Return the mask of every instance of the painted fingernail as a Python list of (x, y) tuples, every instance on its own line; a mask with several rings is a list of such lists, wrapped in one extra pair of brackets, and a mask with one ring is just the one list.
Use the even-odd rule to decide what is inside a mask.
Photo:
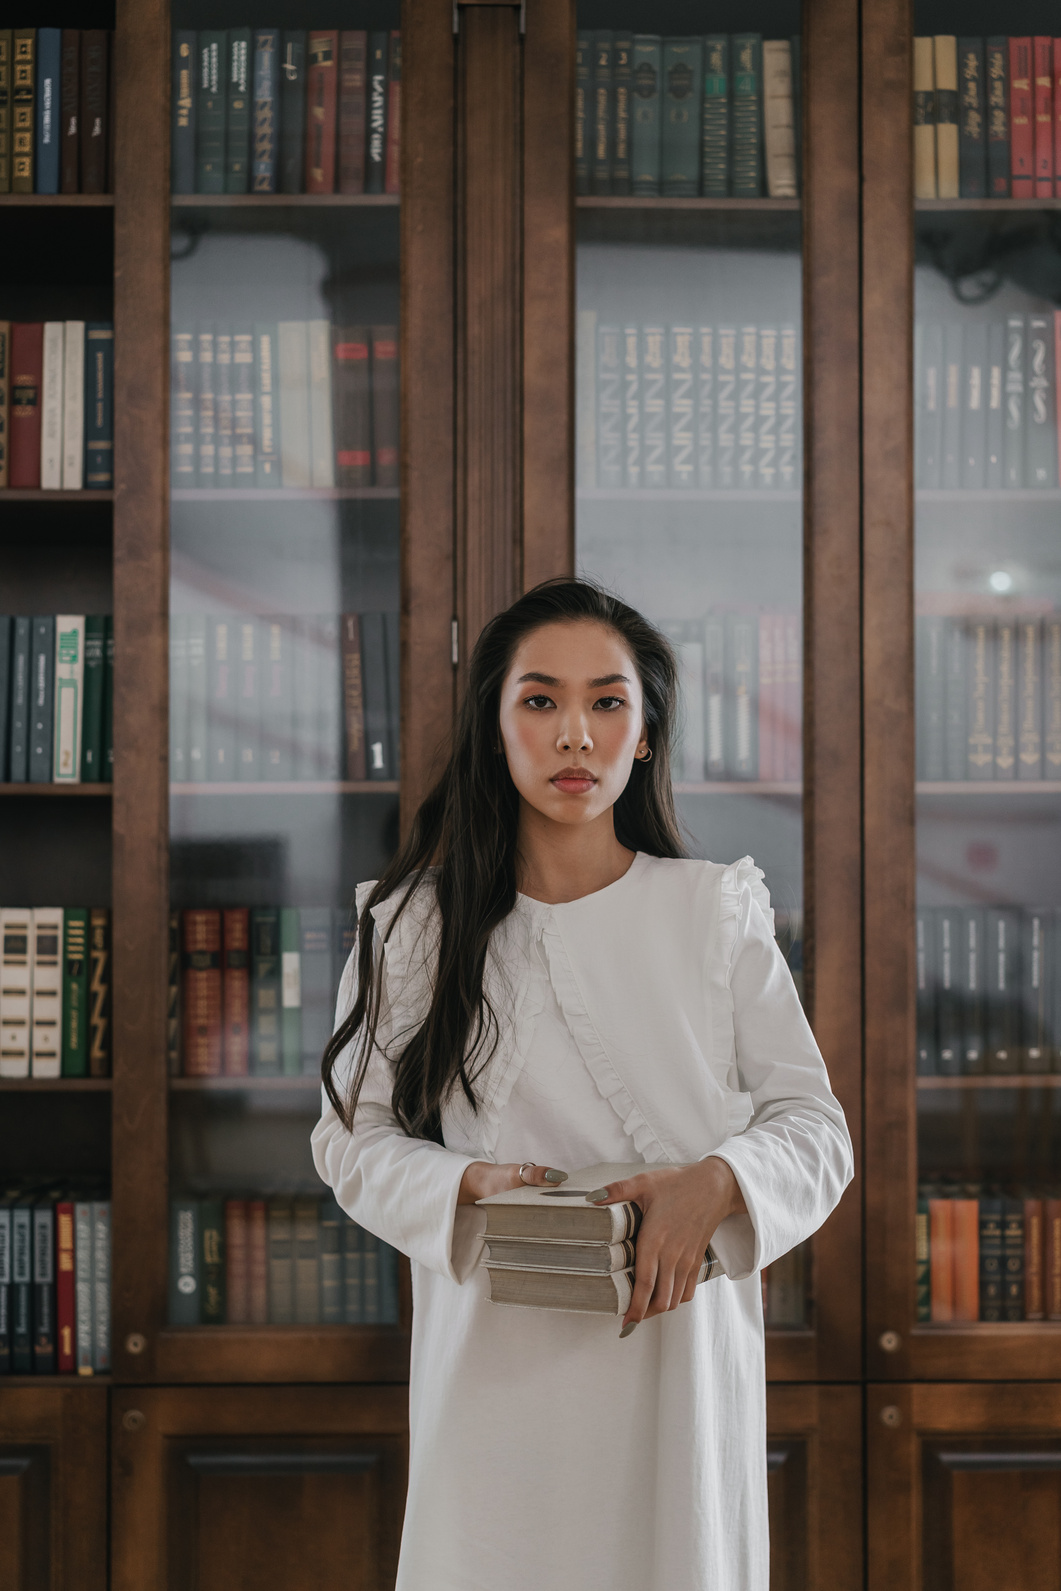
[(559, 1184), (568, 1180), (568, 1174), (562, 1171), (554, 1169), (550, 1169), (545, 1172), (545, 1180), (553, 1184)]
[(608, 1192), (607, 1188), (600, 1188), (585, 1195), (586, 1201), (592, 1203), (598, 1203), (608, 1198)]
[(634, 1331), (638, 1323), (635, 1321), (631, 1321), (622, 1327), (619, 1335), (621, 1340), (630, 1336)]

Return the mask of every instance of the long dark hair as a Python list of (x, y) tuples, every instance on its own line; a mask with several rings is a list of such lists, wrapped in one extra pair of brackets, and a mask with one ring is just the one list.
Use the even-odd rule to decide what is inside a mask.
[[(324, 1052), (321, 1075), (330, 1101), (345, 1124), (351, 1126), (380, 1018), (383, 955), (375, 953), (371, 910), (398, 891), (401, 897), (388, 934), (420, 886), (434, 888), (438, 911), (438, 957), (429, 1010), (418, 1030), (396, 1035), (388, 1058), (395, 1072), (391, 1108), (407, 1134), (441, 1141), (441, 1113), (451, 1089), (458, 1084), (474, 1110), (478, 1106), (472, 1083), (497, 1046), (498, 1022), (482, 987), (490, 936), (516, 905), (519, 797), (498, 744), (501, 689), (517, 647), (530, 632), (554, 622), (593, 621), (611, 628), (629, 649), (641, 682), (646, 736), (653, 755), (649, 762), (638, 761), (613, 810), (616, 836), (625, 847), (660, 857), (684, 856), (671, 788), (670, 744), (677, 703), (677, 665), (668, 640), (640, 614), (593, 583), (563, 578), (538, 585), (485, 625), (470, 660), (467, 688), (457, 717), (451, 754), (443, 775), (418, 809), (407, 837), (368, 895), (359, 920), (356, 1000)], [(334, 1075), (337, 1058), (359, 1036), (357, 1060), (345, 1099), (339, 1094)]]

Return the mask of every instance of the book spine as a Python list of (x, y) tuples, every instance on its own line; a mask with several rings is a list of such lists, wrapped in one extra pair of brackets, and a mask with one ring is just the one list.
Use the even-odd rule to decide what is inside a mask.
[(299, 1324), (317, 1324), (320, 1320), (320, 1242), (318, 1217), (319, 1201), (314, 1198), (296, 1198), (293, 1202), (294, 1279), (294, 1321)]
[(11, 100), (11, 192), (29, 194), (34, 193), (34, 118), (35, 96), (36, 29), (19, 28), (12, 30), (13, 56)]
[(281, 1076), (281, 973), (279, 935), (279, 912), (273, 907), (252, 909), (250, 920), (251, 972), (250, 988), (251, 1002), (251, 1072), (259, 1076)]
[(0, 1078), (24, 1078), (30, 1076), (30, 1059), (32, 1003), (32, 910), (0, 907), (0, 975), (2, 979), (2, 994), (0, 998)]
[(363, 1229), (361, 1233), (362, 1255), (362, 1319), (365, 1324), (377, 1324), (380, 1320), (381, 1290), (380, 1285), (380, 1241), (375, 1234)]
[(401, 723), (401, 617), (399, 612), (391, 611), (384, 614), (384, 627), (386, 662), (386, 682), (387, 688), (389, 753), (392, 778), (400, 779)]
[[(0, 29), (0, 195), (11, 192), (12, 164), (12, 112), (13, 38), (11, 28)], [(4, 1354), (6, 1346), (3, 1342), (4, 1328), (0, 1322), (0, 1356)], [(0, 1358), (0, 1374), (6, 1368), (1, 1356)]]
[[(758, 698), (759, 776), (761, 780), (773, 780), (778, 777), (775, 760), (775, 728), (777, 708), (778, 682), (775, 670), (774, 623), (772, 614), (761, 614), (759, 626), (759, 649), (758, 668), (759, 694)], [(782, 667), (784, 660), (778, 659)]]
[(1054, 38), (1049, 41), (1051, 48), (1052, 105), (1053, 114), (1053, 159), (1054, 197), (1061, 196), (1061, 38)]
[(642, 483), (641, 394), (639, 332), (637, 325), (628, 325), (622, 329), (621, 337), (622, 343), (623, 463), (622, 478), (627, 489), (637, 489)]
[(172, 51), (171, 111), (172, 119), (171, 144), (171, 191), (175, 194), (193, 194), (196, 186), (196, 110), (198, 63), (196, 33), (188, 30), (178, 30), (174, 33)]
[(757, 415), (757, 463), (756, 486), (762, 490), (772, 490), (778, 483), (778, 332), (776, 327), (764, 327), (759, 330), (758, 345)]
[(284, 30), (282, 37), (282, 58), (279, 76), (281, 100), (280, 107), (281, 142), (280, 147), (280, 191), (286, 194), (297, 194), (303, 192), (305, 130), (306, 120), (306, 61), (307, 35), (305, 30)]
[(961, 480), (961, 447), (963, 328), (960, 324), (950, 323), (944, 329), (943, 391), (941, 485), (946, 489), (957, 489)]
[(386, 682), (386, 649), (384, 616), (380, 613), (365, 613), (360, 616), (362, 651), (362, 669), (365, 711), (365, 735), (368, 778), (373, 779), (389, 779), (394, 776), (391, 763)]
[(763, 73), (763, 133), (766, 185), (768, 197), (794, 199), (798, 195), (792, 61), (790, 41), (786, 40), (765, 40), (762, 47)]
[(81, 321), (66, 321), (63, 342), (61, 486), (65, 490), (80, 490), (84, 483), (84, 395), (85, 322)]
[(279, 411), (280, 415), (281, 479), (284, 488), (309, 488), (312, 480), (307, 322), (300, 320), (280, 322), (277, 327)]
[(0, 784), (9, 782), (9, 760), (8, 755), (11, 726), (12, 665), (13, 619), (11, 615), (0, 614)]
[(953, 1204), (952, 1199), (935, 1197), (928, 1199), (930, 1236), (930, 1317), (933, 1324), (948, 1324), (954, 1319)]
[(340, 74), (338, 120), (339, 156), (338, 192), (348, 194), (364, 193), (367, 98), (367, 33), (363, 30), (343, 31), (340, 36)]
[(986, 382), (985, 466), (984, 483), (989, 490), (998, 490), (1004, 485), (1005, 418), (1004, 396), (1005, 330), (1004, 325), (993, 323), (987, 329)]
[(113, 486), (113, 363), (114, 349), (113, 326), (110, 322), (90, 323), (85, 327), (85, 384), (84, 407), (85, 428), (84, 451), (86, 489), (111, 490)]
[(213, 323), (203, 322), (196, 333), (197, 365), (197, 483), (200, 488), (211, 488), (217, 485), (217, 412), (216, 337)]
[(32, 783), (51, 783), (54, 712), (55, 622), (53, 616), (39, 616), (32, 619), (32, 653), (31, 657), (28, 780)]
[(981, 1075), (986, 1069), (985, 995), (986, 966), (985, 961), (985, 925), (983, 912), (978, 908), (966, 908), (959, 916), (959, 987), (961, 1014), (962, 1054), (961, 1071), (963, 1075)]
[(984, 44), (982, 38), (958, 38), (959, 110), (959, 188), (961, 197), (982, 198), (987, 196), (987, 166)]
[(1044, 1301), (1047, 1318), (1052, 1321), (1061, 1320), (1061, 1198), (1047, 1198), (1044, 1202)]
[(1030, 37), (1009, 36), (1009, 91), (1011, 170), (1011, 197), (1016, 198), (1034, 198), (1034, 137), (1032, 67), (1032, 45)]
[(332, 388), (335, 425), (335, 469), (337, 484), (344, 487), (366, 487), (372, 484), (372, 433), (370, 335), (367, 327), (337, 327), (334, 331)]
[(10, 1364), (12, 1373), (25, 1375), (32, 1374), (32, 1321), (33, 1317), (32, 1274), (32, 1206), (20, 1200), (11, 1210), (11, 1263)]
[(916, 1319), (919, 1324), (928, 1323), (931, 1317), (930, 1241), (928, 1200), (918, 1197), (915, 1218), (915, 1303)]
[(253, 618), (244, 618), (238, 624), (236, 637), (237, 653), (236, 694), (236, 724), (235, 769), (237, 780), (252, 782), (259, 779), (261, 764), (261, 709), (263, 660), (261, 654), (262, 633)]
[(973, 618), (968, 622), (966, 648), (966, 714), (965, 719), (967, 754), (966, 778), (976, 780), (992, 779), (994, 775), (995, 753), (994, 627), (992, 621), (985, 618)]
[(64, 323), (60, 321), (45, 322), (43, 341), (41, 397), (41, 438), (40, 483), (42, 489), (60, 489), (62, 485), (62, 433), (64, 353)]
[(94, 1264), (92, 1206), (87, 1200), (74, 1203), (75, 1305), (75, 1354), (77, 1374), (86, 1376), (94, 1374), (93, 1355), (93, 1312)]
[(1022, 1199), (1006, 1197), (1002, 1202), (1003, 1294), (1002, 1319), (1013, 1323), (1024, 1318), (1025, 1291), (1024, 1258), (1025, 1252), (1024, 1207)]
[(225, 1290), (224, 1206), (222, 1200), (210, 1198), (201, 1200), (199, 1215), (201, 1252), (201, 1288), (200, 1319), (202, 1325), (220, 1325), (226, 1323)]
[(281, 133), (279, 86), (279, 59), (280, 33), (275, 29), (255, 29), (254, 36), (253, 76), (253, 136), (251, 142), (250, 189), (256, 193), (273, 193), (277, 191), (277, 174), (280, 155)]
[(103, 755), (102, 769), (104, 782), (112, 782), (114, 767), (114, 738), (113, 734), (114, 706), (115, 641), (113, 616), (107, 615), (105, 621), (104, 660)]
[(109, 909), (102, 907), (92, 907), (89, 914), (89, 979), (87, 995), (88, 1005), (88, 1072), (93, 1078), (110, 1076), (111, 1064), (111, 938)]
[(661, 192), (667, 196), (696, 196), (700, 190), (701, 116), (702, 100), (702, 41), (698, 38), (666, 38), (663, 45), (663, 83), (661, 149)]
[(62, 30), (43, 26), (37, 32), (35, 145), (34, 189), (37, 194), (57, 194), (60, 190), (60, 78), (62, 66)]
[(703, 94), (702, 117), (701, 189), (703, 196), (724, 197), (728, 195), (730, 176), (730, 123), (731, 119), (729, 53), (729, 36), (723, 34), (706, 36), (703, 42)]
[(82, 1077), (88, 1075), (88, 986), (89, 980), (88, 911), (83, 908), (67, 908), (64, 917), (61, 1076)]
[[(623, 376), (620, 352), (622, 333), (619, 325), (599, 324), (597, 330), (597, 363), (596, 378), (597, 400), (597, 479), (600, 487), (615, 489), (624, 484), (623, 449)], [(663, 462), (662, 473), (666, 479), (666, 466)]]
[(302, 1012), (302, 1072), (307, 1075), (319, 1071), (321, 1057), (332, 1031), (333, 995), (331, 912), (329, 908), (304, 908), (300, 909), (300, 953)]
[(975, 1322), (979, 1316), (979, 1209), (977, 1199), (952, 1199), (952, 1215), (954, 1238), (954, 1321), (959, 1322)]
[(393, 29), (390, 34), (388, 60), (386, 125), (386, 147), (384, 181), (384, 192), (397, 195), (400, 190), (401, 138), (401, 32)]
[(985, 46), (985, 66), (987, 90), (987, 172), (989, 197), (1000, 198), (1009, 197), (1011, 165), (1008, 68), (1008, 42), (1005, 36), (988, 37)]
[(55, 653), (53, 719), (52, 778), (54, 783), (80, 783), (83, 710), (83, 691), (85, 615), (58, 615), (55, 620)]
[(937, 323), (918, 323), (915, 327), (915, 483), (921, 489), (939, 488), (941, 480), (943, 359), (943, 328)]
[(1050, 36), (1036, 36), (1033, 40), (1032, 56), (1033, 64), (1034, 162), (1035, 196), (1041, 198), (1052, 198), (1054, 194), (1054, 159), (1053, 68), (1053, 42)]
[(331, 331), (327, 320), (315, 319), (307, 322), (307, 349), (310, 417), (310, 446), (311, 484), (316, 489), (331, 489), (334, 485), (334, 448), (331, 361)]
[(42, 389), (44, 346), (44, 324), (37, 323), (11, 323), (10, 430), (9, 484), (14, 488), (39, 489), (42, 422)]
[(1002, 1201), (997, 1198), (981, 1198), (979, 1202), (979, 1232), (980, 1278), (979, 1317), (981, 1321), (1000, 1321), (1003, 1317), (1003, 1244)]
[(56, 1369), (55, 1266), (54, 1206), (50, 1203), (36, 1205), (32, 1211), (33, 1321), (32, 1326), (32, 1370), (35, 1375), (54, 1374)]
[(915, 921), (916, 1018), (917, 1076), (936, 1076), (939, 1070), (936, 1031), (936, 950), (937, 940), (934, 915), (931, 910), (923, 907), (918, 909)]
[(1027, 317), (1025, 456), (1025, 485), (1037, 489), (1054, 489), (1058, 483), (1058, 428), (1056, 390), (1054, 314), (1045, 315), (1032, 314)]
[(933, 41), (930, 36), (920, 36), (913, 39), (913, 124), (914, 194), (916, 199), (928, 199), (937, 197), (936, 172), (936, 123), (934, 54)]
[(225, 192), (226, 109), (225, 59), (227, 48), (227, 36), (225, 30), (206, 30), (197, 35), (198, 69), (196, 116), (196, 191), (202, 194), (221, 193)]
[(1017, 622), (1017, 778), (1022, 779), (1041, 779), (1043, 770), (1043, 684), (1041, 624), (1036, 617), (1023, 616)]
[[(55, 1207), (56, 1283), (56, 1372), (61, 1375), (74, 1374), (76, 1365), (76, 1337), (74, 1210), (73, 1202), (60, 1198)], [(0, 1341), (4, 1334), (0, 1327)], [(4, 1217), (0, 1210), (0, 1223)]]
[(960, 941), (959, 912), (940, 907), (935, 913), (936, 935), (935, 969), (936, 975), (936, 1004), (938, 1072), (941, 1076), (960, 1076), (962, 1047), (960, 981)]
[[(249, 192), (251, 128), (251, 31), (247, 26), (228, 29), (227, 42), (226, 150), (225, 173), (225, 191), (231, 195)], [(257, 56), (261, 35), (257, 35), (254, 62), (256, 78)], [(255, 112), (257, 112), (257, 99), (255, 95)]]
[(231, 354), (233, 485), (252, 488), (255, 484), (255, 394), (254, 341), (253, 328), (248, 324), (239, 324), (233, 329), (231, 341)]
[(915, 650), (917, 779), (938, 781), (944, 778), (945, 672), (944, 620), (919, 614), (915, 622)]
[(731, 53), (733, 77), (732, 104), (732, 158), (731, 191), (734, 197), (758, 197), (762, 191), (761, 84), (762, 40), (759, 34), (736, 34), (731, 39)]
[(368, 58), (368, 94), (366, 160), (366, 192), (379, 194), (385, 191), (386, 161), (388, 34), (384, 32), (373, 32), (369, 35)]
[(716, 419), (715, 406), (714, 327), (700, 325), (695, 331), (694, 352), (696, 383), (696, 484), (702, 490), (711, 490), (715, 483), (715, 435)]
[(221, 920), (219, 911), (187, 910), (182, 913), (182, 966), (183, 1072), (185, 1076), (217, 1076), (222, 1074), (223, 1039), (222, 1018)]
[(197, 484), (197, 434), (198, 422), (196, 333), (189, 325), (173, 329), (171, 344), (171, 474), (174, 487), (194, 488)]
[(1051, 779), (1061, 779), (1061, 619), (1051, 616), (1043, 620), (1043, 754), (1044, 776)]
[(201, 1319), (202, 1274), (199, 1220), (199, 1204), (197, 1200), (174, 1199), (170, 1207), (169, 1267), (169, 1324), (177, 1326), (198, 1326)]
[(110, 140), (110, 34), (105, 30), (86, 30), (82, 32), (81, 134), (80, 169), (82, 193), (100, 193), (108, 191), (108, 151)]
[(616, 33), (613, 52), (613, 138), (611, 172), (611, 192), (622, 197), (632, 192), (631, 181), (631, 130), (633, 71), (633, 36), (621, 31)]
[(95, 1200), (92, 1205), (93, 1275), (93, 1302), (92, 1323), (93, 1345), (93, 1369), (95, 1373), (109, 1373), (111, 1366), (111, 1208), (109, 1200)]
[(1005, 488), (1022, 488), (1025, 484), (1025, 440), (1026, 418), (1025, 387), (1026, 335), (1025, 316), (1012, 315), (1007, 318), (1005, 329), (1005, 362), (1004, 393), (1005, 405), (1003, 474)]
[(754, 615), (732, 614), (727, 616), (726, 663), (727, 776), (732, 780), (753, 781), (758, 778), (757, 709), (758, 683), (757, 679), (758, 649), (757, 619)]
[[(662, 39), (654, 35), (636, 35), (633, 41), (632, 72), (631, 187), (633, 194), (640, 196), (658, 196), (660, 191), (661, 169), (661, 113)], [(588, 194), (588, 165), (583, 187), (579, 186), (578, 167), (576, 162), (576, 192)]]
[(192, 614), (186, 617), (187, 633), (187, 776), (193, 783), (202, 783), (207, 777), (207, 694), (206, 615)]
[(1021, 914), (1019, 955), (1018, 960), (1021, 1070), (1027, 1074), (1050, 1073), (1052, 1057), (1052, 965), (1054, 957), (1053, 930), (1053, 914), (1048, 910), (1028, 908)]
[(299, 912), (297, 908), (283, 907), (280, 912), (281, 1068), (284, 1076), (297, 1076), (301, 1074), (302, 1034), (301, 943)]
[(225, 1324), (240, 1325), (249, 1324), (249, 1242), (247, 1200), (239, 1199), (227, 1199), (224, 1204), (225, 1308)]
[(1008, 617), (997, 620), (994, 632), (994, 778), (1010, 780), (1016, 777), (1016, 739), (1017, 687), (1016, 628), (1014, 620)]
[(293, 1208), (291, 1199), (273, 1198), (267, 1204), (268, 1258), (268, 1321), (274, 1325), (289, 1325), (294, 1323), (294, 1255)]
[(591, 94), (593, 38), (591, 34), (578, 32), (575, 45), (575, 96), (573, 118), (573, 146), (575, 190), (577, 195), (588, 195), (590, 191), (590, 172), (588, 119)]
[(691, 489), (696, 485), (696, 458), (694, 442), (695, 378), (693, 355), (693, 327), (680, 325), (669, 329), (669, 448), (670, 460), (669, 481), (672, 488)]
[(933, 40), (934, 50), (937, 176), (937, 195), (941, 198), (957, 198), (959, 194), (959, 148), (957, 43), (955, 35), (936, 35)]
[(400, 475), (399, 430), (400, 390), (398, 333), (396, 326), (380, 325), (371, 327), (371, 397), (373, 444), (373, 485), (391, 489), (398, 487)]
[(715, 484), (721, 489), (729, 489), (735, 486), (737, 477), (737, 333), (735, 328), (721, 327), (717, 332), (716, 373), (716, 415)]
[(592, 132), (592, 156), (590, 168), (590, 192), (597, 195), (611, 195), (613, 124), (613, 85), (612, 81), (614, 38), (613, 30), (600, 30), (593, 35)]
[(596, 474), (597, 440), (596, 433), (596, 383), (595, 379), (597, 328), (596, 311), (578, 310), (576, 321), (575, 356), (576, 382), (576, 486), (580, 489), (594, 489), (597, 483)]
[(291, 649), (292, 633), (289, 623), (277, 616), (260, 620), (259, 640), (261, 655), (261, 770), (263, 779), (285, 781), (292, 777), (292, 693), (293, 677)]
[(738, 369), (736, 459), (737, 485), (744, 490), (754, 489), (757, 482), (757, 398), (758, 376), (758, 328), (752, 324), (741, 327), (738, 348)]
[(227, 908), (222, 913), (222, 979), (223, 1073), (229, 1076), (247, 1076), (249, 1069), (250, 996), (249, 913), (248, 908)]
[(270, 488), (281, 485), (280, 430), (280, 416), (278, 378), (277, 329), (275, 325), (257, 323), (254, 329), (256, 359), (255, 444), (256, 487)]
[(987, 1034), (986, 1053), (986, 1070), (993, 1075), (1009, 1075), (1019, 1071), (1019, 917), (1014, 911), (1003, 909), (991, 909), (985, 913), (985, 999)]
[(367, 779), (363, 680), (360, 623), (357, 614), (344, 614), (341, 618), (341, 644), (345, 762), (345, 776), (348, 781), (357, 782)]
[(960, 478), (962, 489), (980, 490), (985, 486), (987, 438), (987, 327), (981, 324), (966, 327), (964, 333), (964, 361), (962, 385), (961, 446)]
[(265, 1324), (268, 1320), (268, 1292), (267, 1221), (265, 1200), (255, 1199), (247, 1202), (248, 1246), (248, 1303), (250, 1324)]

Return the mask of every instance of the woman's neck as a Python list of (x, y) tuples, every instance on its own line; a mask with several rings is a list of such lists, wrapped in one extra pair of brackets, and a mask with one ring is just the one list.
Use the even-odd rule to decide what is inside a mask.
[(621, 844), (615, 836), (612, 810), (603, 813), (600, 818), (589, 824), (570, 825), (553, 822), (521, 800), (517, 850), (517, 881), (520, 892), (545, 904), (560, 904), (576, 900), (605, 888), (619, 879), (630, 869), (636, 853)]

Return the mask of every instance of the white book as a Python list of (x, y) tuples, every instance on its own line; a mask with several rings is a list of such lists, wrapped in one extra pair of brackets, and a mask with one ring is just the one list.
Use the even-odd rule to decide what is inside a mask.
[(93, 1375), (93, 1297), (94, 1287), (93, 1226), (92, 1203), (86, 1201), (74, 1203), (75, 1249), (75, 1349), (77, 1374), (82, 1375)]
[(43, 368), (41, 402), (41, 489), (62, 489), (63, 422), (64, 322), (45, 322), (43, 342)]
[(111, 1294), (111, 1206), (108, 1200), (92, 1202), (93, 1265), (92, 1326), (93, 1351), (91, 1356), (95, 1373), (108, 1373), (111, 1367), (110, 1328)]
[(62, 486), (64, 490), (81, 490), (83, 485), (84, 449), (84, 372), (85, 322), (72, 320), (65, 322), (64, 354), (63, 400)]
[(284, 488), (308, 488), (312, 485), (307, 326), (306, 321), (288, 321), (278, 323), (278, 341), (281, 483)]
[(789, 40), (764, 40), (762, 48), (763, 76), (763, 107), (765, 167), (768, 195), (772, 198), (794, 198), (798, 197), (791, 50)]
[(28, 1077), (30, 1072), (30, 1047), (32, 1004), (31, 958), (33, 915), (31, 909), (5, 908), (0, 911), (0, 1077), (13, 1078)]
[(31, 982), (32, 996), (31, 1047), (31, 1075), (37, 1078), (58, 1078), (61, 1074), (61, 1041), (63, 908), (36, 908), (33, 913)]
[(325, 320), (313, 320), (307, 323), (311, 441), (311, 479), (314, 488), (334, 488), (334, 448), (332, 410), (331, 337), (330, 323)]
[(53, 724), (53, 783), (80, 783), (83, 707), (83, 680), (85, 633), (85, 615), (57, 615), (55, 623), (55, 670)]

